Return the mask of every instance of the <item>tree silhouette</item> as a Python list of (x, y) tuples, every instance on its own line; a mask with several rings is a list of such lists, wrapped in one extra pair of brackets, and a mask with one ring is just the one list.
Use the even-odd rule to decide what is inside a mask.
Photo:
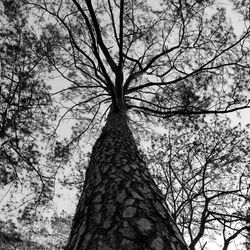
[[(249, 107), (247, 95), (249, 76), (249, 23), (243, 20), (245, 25), (238, 35), (228, 20), (225, 8), (216, 5), (214, 1), (181, 0), (163, 1), (154, 5), (149, 1), (75, 1), (70, 2), (62, 0), (58, 2), (27, 0), (23, 8), (33, 14), (34, 21), (37, 26), (41, 47), (39, 54), (46, 58), (44, 65), (52, 74), (57, 72), (72, 85), (58, 91), (63, 101), (70, 105), (60, 119), (59, 124), (70, 114), (79, 121), (74, 127), (72, 139), (67, 145), (66, 149), (75, 142), (80, 140), (83, 133), (107, 117), (107, 121), (93, 148), (83, 190), (72, 226), (72, 232), (66, 249), (188, 249), (164, 201), (164, 197), (155, 184), (137, 147), (129, 126), (133, 122), (156, 122), (160, 124), (163, 119), (167, 120), (174, 116), (186, 116), (190, 119), (197, 119), (198, 115), (226, 113)], [(241, 14), (239, 7), (234, 12)]]
[(167, 125), (169, 133), (164, 135), (151, 135), (152, 145), (147, 151), (149, 165), (157, 185), (161, 187), (172, 212), (172, 216), (176, 221), (181, 229), (182, 233), (188, 241), (190, 249), (204, 249), (205, 245), (210, 241), (215, 241), (216, 234), (223, 235), (224, 244), (222, 249), (226, 250), (231, 242), (241, 234), (245, 235), (249, 229), (247, 213), (247, 202), (249, 194), (249, 189), (247, 181), (249, 178), (249, 158), (248, 154), (249, 136), (247, 132), (239, 127), (231, 128), (228, 120), (217, 119), (210, 122), (200, 120), (192, 123), (186, 121), (186, 125), (182, 124)]
[[(95, 112), (106, 103), (112, 104), (115, 110), (122, 106), (132, 112), (159, 117), (166, 117), (174, 115), (186, 114), (221, 113), (230, 112), (247, 106), (248, 102), (242, 91), (247, 88), (248, 52), (248, 26), (241, 34), (236, 36), (232, 25), (228, 24), (225, 9), (221, 8), (213, 9), (213, 1), (171, 1), (155, 8), (144, 1), (115, 3), (111, 1), (91, 3), (79, 3), (75, 1), (71, 4), (60, 0), (60, 4), (45, 2), (44, 6), (37, 3), (30, 4), (44, 11), (55, 19), (49, 23), (43, 12), (43, 18), (47, 20), (44, 25), (44, 32), (42, 36), (46, 54), (50, 65), (54, 65), (60, 74), (72, 83), (72, 86), (62, 91), (66, 99), (75, 101), (81, 99), (71, 109), (79, 109), (84, 106), (90, 111)], [(94, 100), (97, 107), (88, 103)]]
[[(24, 10), (21, 1), (1, 1), (0, 5), (1, 9), (1, 15), (0, 24), (1, 28), (0, 35), (1, 72), (0, 99), (0, 186), (4, 189), (1, 193), (1, 203), (7, 194), (11, 194), (11, 198), (1, 209), (1, 215), (9, 213), (11, 204), (17, 207), (23, 205), (34, 209), (40, 202), (46, 203), (53, 183), (53, 171), (43, 168), (41, 162), (43, 155), (41, 140), (44, 136), (48, 137), (48, 129), (55, 113), (53, 112), (52, 101), (49, 92), (49, 88), (45, 84), (40, 75), (41, 69), (41, 64), (43, 56), (39, 53), (39, 41), (32, 27), (28, 26), (30, 16)], [(20, 203), (14, 204), (16, 196), (20, 189), (27, 192)], [(19, 216), (25, 218), (24, 213)]]

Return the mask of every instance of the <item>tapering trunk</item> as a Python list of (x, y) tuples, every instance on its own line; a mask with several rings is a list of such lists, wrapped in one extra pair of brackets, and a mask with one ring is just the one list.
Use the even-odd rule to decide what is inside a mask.
[(118, 250), (122, 249), (127, 250), (184, 250), (188, 249), (178, 229), (170, 216), (162, 195), (149, 173), (135, 143), (131, 130), (129, 128), (127, 118), (125, 113), (120, 112), (110, 115), (104, 128), (99, 138), (95, 143), (89, 165), (87, 170), (84, 188), (76, 212), (73, 222), (70, 237), (66, 249), (69, 250)]

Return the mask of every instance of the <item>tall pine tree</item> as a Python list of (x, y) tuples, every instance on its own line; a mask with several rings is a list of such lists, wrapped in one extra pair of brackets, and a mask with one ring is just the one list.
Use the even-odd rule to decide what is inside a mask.
[[(160, 124), (161, 119), (168, 119), (174, 116), (187, 116), (193, 119), (202, 114), (211, 114), (227, 113), (248, 107), (247, 92), (249, 77), (249, 44), (250, 30), (249, 23), (245, 21), (245, 27), (236, 34), (228, 19), (228, 9), (216, 5), (215, 1), (179, 0), (156, 2), (141, 0), (74, 1), (70, 2), (62, 0), (58, 2), (27, 0), (25, 6), (39, 18), (40, 38), (43, 48), (41, 52), (47, 59), (48, 69), (56, 71), (73, 85), (57, 92), (72, 106), (63, 114), (63, 118), (70, 112), (79, 122), (74, 131), (72, 142), (78, 141), (85, 131), (108, 113), (105, 126), (95, 144), (86, 174), (84, 188), (75, 215), (69, 240), (66, 249), (188, 249), (165, 203), (164, 198), (151, 177), (139, 152), (131, 131), (131, 121), (156, 122)], [(233, 2), (230, 11), (240, 14), (239, 9), (233, 9)], [(81, 117), (87, 113), (89, 117)]]

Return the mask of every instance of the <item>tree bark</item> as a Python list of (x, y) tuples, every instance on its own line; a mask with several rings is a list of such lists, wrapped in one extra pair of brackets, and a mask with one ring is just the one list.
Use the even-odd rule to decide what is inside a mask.
[(120, 112), (109, 115), (108, 120), (94, 146), (86, 175), (85, 185), (78, 204), (72, 226), (72, 230), (65, 250), (154, 250), (187, 250), (188, 248), (184, 241), (182, 236), (170, 215), (163, 196), (153, 180), (138, 150), (131, 131), (128, 125), (128, 120), (125, 113)]

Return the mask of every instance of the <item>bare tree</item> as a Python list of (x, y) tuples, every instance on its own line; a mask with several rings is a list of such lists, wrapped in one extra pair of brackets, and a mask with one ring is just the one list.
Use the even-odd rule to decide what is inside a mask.
[(249, 227), (247, 224), (247, 206), (249, 194), (249, 188), (247, 180), (249, 179), (249, 157), (248, 153), (249, 135), (246, 130), (237, 127), (231, 128), (228, 120), (222, 120), (217, 118), (211, 122), (207, 122), (200, 119), (191, 123), (187, 121), (183, 124), (168, 125), (169, 129), (169, 133), (162, 136), (158, 135), (151, 137), (152, 142), (152, 146), (147, 153), (150, 168), (158, 186), (161, 187), (168, 203), (173, 217), (181, 229), (181, 231), (189, 243), (190, 249), (204, 249), (208, 241), (216, 241), (216, 237), (223, 235), (224, 246), (224, 250), (228, 249), (229, 244), (238, 236), (245, 236)]

